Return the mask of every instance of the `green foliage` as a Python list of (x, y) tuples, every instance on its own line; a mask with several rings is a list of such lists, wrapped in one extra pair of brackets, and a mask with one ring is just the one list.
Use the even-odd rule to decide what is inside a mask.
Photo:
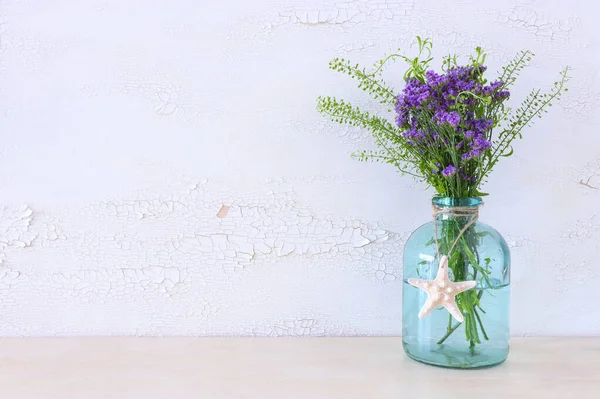
[[(522, 131), (527, 126), (532, 126), (536, 117), (541, 118), (556, 101), (559, 101), (563, 93), (567, 91), (566, 84), (569, 80), (568, 72), (569, 68), (565, 67), (560, 73), (560, 79), (554, 83), (552, 87), (548, 92), (544, 93), (539, 89), (533, 89), (521, 104), (514, 112), (509, 112), (502, 116), (507, 125), (498, 135), (495, 139), (492, 150), (488, 155), (486, 163), (482, 169), (481, 178), (484, 178), (488, 176), (501, 157), (508, 157), (514, 154), (514, 150), (511, 143), (518, 138), (523, 138)], [(525, 64), (531, 60), (531, 56), (525, 57), (521, 56), (514, 66), (508, 78), (513, 80), (506, 81), (505, 86), (512, 84), (515, 78), (515, 74), (523, 68)]]
[(374, 97), (373, 98), (383, 104), (393, 106), (396, 100), (396, 96), (392, 89), (388, 88), (383, 79), (379, 78), (377, 73), (370, 73), (364, 68), (360, 68), (358, 64), (353, 65), (350, 61), (337, 58), (332, 60), (329, 65), (332, 70), (347, 74), (352, 78), (358, 80), (358, 87)]
[(362, 161), (371, 161), (387, 163), (395, 166), (402, 172), (418, 178), (423, 178), (414, 167), (414, 161), (409, 147), (405, 145), (406, 139), (400, 134), (400, 130), (384, 118), (374, 115), (348, 103), (343, 100), (338, 100), (333, 97), (327, 97), (319, 96), (317, 102), (317, 109), (322, 113), (330, 117), (331, 120), (338, 123), (363, 128), (371, 132), (380, 150), (376, 151), (361, 151), (353, 154), (353, 157)]
[[(431, 40), (417, 37), (418, 54), (412, 58), (399, 53), (393, 53), (376, 62), (372, 69), (363, 68), (345, 59), (334, 59), (329, 65), (331, 69), (348, 75), (357, 82), (357, 86), (390, 111), (395, 108), (399, 117), (396, 123), (334, 97), (320, 96), (317, 102), (317, 110), (335, 122), (368, 130), (374, 137), (377, 149), (372, 151), (364, 150), (352, 154), (355, 159), (391, 164), (400, 171), (427, 183), (441, 196), (458, 197), (485, 196), (480, 188), (501, 157), (512, 156), (514, 139), (522, 138), (524, 127), (532, 125), (536, 117), (541, 117), (565, 92), (568, 79), (568, 67), (562, 71), (559, 79), (548, 92), (534, 89), (515, 110), (505, 107), (504, 102), (508, 97), (507, 91), (516, 81), (522, 70), (531, 62), (533, 55), (530, 51), (522, 51), (502, 69), (498, 81), (488, 85), (483, 75), (486, 53), (478, 46), (463, 69), (456, 55), (448, 55), (442, 59), (442, 70), (446, 72), (445, 80), (434, 74), (428, 74), (432, 47)], [(441, 236), (429, 241), (426, 245), (436, 246), (439, 253), (446, 253), (455, 281), (477, 280), (484, 286), (491, 287), (491, 258), (481, 258), (478, 252), (478, 241), (488, 233), (479, 233), (461, 217), (451, 217), (441, 220)], [(448, 329), (437, 343), (441, 344), (463, 324), (466, 341), (472, 350), (484, 340), (489, 339), (479, 314), (485, 312), (481, 305), (481, 298), (486, 290), (479, 288), (460, 293), (457, 297), (457, 305), (464, 316), (464, 323), (453, 324), (449, 315)], [(407, 86), (399, 100), (397, 91), (387, 85), (381, 75), (385, 67), (398, 59), (409, 64), (404, 76)], [(478, 150), (476, 155), (470, 154), (474, 149)], [(475, 142), (484, 142), (476, 148)]]
[[(318, 111), (329, 117), (332, 121), (368, 130), (374, 137), (377, 149), (373, 151), (364, 150), (354, 153), (353, 157), (362, 161), (382, 162), (393, 165), (401, 172), (411, 175), (433, 187), (439, 195), (455, 197), (488, 195), (480, 189), (501, 157), (512, 156), (514, 139), (521, 138), (523, 129), (533, 124), (535, 117), (541, 117), (554, 102), (558, 101), (566, 89), (568, 79), (568, 67), (561, 72), (560, 78), (546, 94), (538, 89), (532, 91), (518, 108), (512, 110), (504, 105), (502, 100), (492, 100), (492, 95), (481, 92), (463, 91), (452, 97), (454, 104), (448, 110), (460, 114), (461, 120), (471, 118), (490, 120), (494, 123), (485, 133), (485, 139), (493, 143), (479, 156), (462, 158), (458, 143), (465, 140), (463, 134), (448, 123), (435, 123), (433, 111), (429, 112), (425, 106), (418, 114), (411, 114), (411, 118), (423, 131), (435, 132), (446, 145), (417, 146), (403, 135), (408, 129), (406, 124), (398, 126), (385, 118), (365, 111), (343, 100), (321, 95), (316, 103)], [(333, 59), (329, 65), (332, 70), (346, 74), (357, 82), (357, 86), (390, 111), (398, 105), (398, 92), (388, 86), (382, 76), (385, 67), (397, 60), (403, 60), (408, 66), (404, 74), (405, 82), (413, 79), (427, 83), (426, 73), (430, 68), (432, 45), (431, 40), (417, 37), (417, 56), (409, 57), (398, 52), (386, 56), (369, 69), (342, 58)], [(502, 68), (498, 78), (503, 84), (498, 90), (506, 91), (515, 83), (521, 72), (532, 60), (534, 54), (529, 51), (521, 51), (506, 65)], [(465, 66), (472, 67), (471, 79), (480, 86), (488, 83), (479, 69), (486, 62), (486, 55), (482, 47), (477, 47)], [(449, 55), (442, 58), (442, 70), (447, 72), (459, 67), (457, 55)], [(441, 174), (440, 169), (452, 164), (462, 171), (450, 178)], [(465, 180), (464, 175), (473, 177)]]
[(528, 50), (523, 50), (518, 53), (516, 57), (511, 60), (508, 64), (501, 68), (502, 72), (498, 79), (504, 81), (504, 88), (507, 89), (513, 85), (523, 69), (530, 64), (533, 58), (534, 54)]

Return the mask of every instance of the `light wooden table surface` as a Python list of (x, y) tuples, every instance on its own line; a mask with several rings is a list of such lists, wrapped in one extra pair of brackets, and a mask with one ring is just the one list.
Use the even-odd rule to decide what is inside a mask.
[(367, 399), (390, 398), (459, 398), (464, 399), (523, 398), (538, 399), (555, 398), (600, 399), (600, 338), (527, 338), (513, 339), (509, 359), (502, 365), (490, 369), (466, 371), (443, 369), (424, 365), (408, 359), (403, 353), (400, 338), (148, 338), (60, 338), (30, 339), (0, 339), (0, 398), (12, 399), (95, 398), (141, 399), (168, 398), (276, 398), (287, 399), (354, 398)]

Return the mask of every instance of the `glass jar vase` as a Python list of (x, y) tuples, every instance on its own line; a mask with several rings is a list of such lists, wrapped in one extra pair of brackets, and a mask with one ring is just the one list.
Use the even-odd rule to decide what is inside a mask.
[(403, 264), (403, 346), (406, 354), (417, 361), (438, 366), (454, 368), (476, 368), (487, 367), (502, 363), (508, 356), (509, 344), (510, 252), (504, 239), (494, 228), (478, 221), (479, 208), (483, 201), (479, 198), (460, 198), (434, 197), (433, 202), (434, 216), (432, 221), (423, 225), (413, 232), (404, 247)]

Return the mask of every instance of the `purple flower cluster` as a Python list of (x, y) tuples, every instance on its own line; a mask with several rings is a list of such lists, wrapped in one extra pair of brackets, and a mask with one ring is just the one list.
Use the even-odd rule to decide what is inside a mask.
[[(492, 144), (489, 140), (485, 139), (485, 137), (482, 133), (478, 132), (479, 133), (472, 133), (471, 135), (473, 138), (471, 142), (470, 141), (471, 146), (470, 150), (462, 154), (461, 157), (463, 160), (467, 160), (481, 156), (486, 149), (490, 148)], [(466, 133), (464, 137), (467, 137)], [(471, 130), (467, 132), (472, 132)]]
[(453, 175), (457, 172), (457, 168), (453, 165), (451, 164), (444, 168), (441, 172), (443, 176), (448, 177)]
[(455, 111), (448, 112), (441, 110), (437, 109), (434, 117), (438, 125), (442, 125), (444, 123), (448, 123), (453, 126), (455, 127), (459, 124), (461, 120), (460, 116), (457, 111), (456, 113)]
[[(432, 169), (432, 173), (439, 173), (446, 178), (462, 172), (458, 175), (465, 180), (472, 181), (472, 177), (464, 175), (463, 168), (469, 160), (481, 157), (492, 144), (488, 138), (495, 121), (481, 116), (485, 107), (495, 106), (507, 99), (511, 93), (502, 89), (505, 83), (499, 80), (486, 85), (482, 75), (487, 68), (482, 65), (475, 67), (457, 67), (447, 70), (445, 74), (439, 74), (431, 70), (427, 71), (423, 80), (412, 78), (408, 79), (402, 93), (397, 97), (396, 114), (396, 124), (404, 130), (402, 134), (407, 140), (408, 144), (417, 147), (419, 153), (424, 154), (432, 148), (432, 159), (446, 164), (436, 163), (436, 167)], [(450, 156), (440, 158), (439, 154), (460, 154), (460, 166), (449, 163)]]

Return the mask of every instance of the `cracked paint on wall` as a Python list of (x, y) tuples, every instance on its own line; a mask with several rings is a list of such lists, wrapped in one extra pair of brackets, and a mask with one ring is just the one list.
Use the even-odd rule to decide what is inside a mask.
[(498, 21), (509, 26), (526, 30), (542, 41), (563, 43), (569, 41), (573, 28), (579, 24), (578, 18), (563, 19), (550, 17), (545, 12), (539, 12), (524, 5), (518, 5), (500, 14)]
[(395, 1), (391, 0), (377, 1), (363, 1), (351, 0), (328, 3), (329, 2), (316, 2), (312, 7), (304, 2), (298, 2), (287, 7), (282, 11), (278, 11), (279, 23), (283, 24), (288, 23), (295, 23), (309, 26), (326, 25), (350, 25), (365, 22), (378, 22), (384, 20), (396, 20), (408, 15), (414, 8), (414, 1)]
[[(238, 299), (242, 302), (233, 307), (225, 293), (235, 292), (237, 286), (251, 284), (257, 288), (268, 287), (278, 281), (253, 281), (255, 273), (280, 268), (283, 261), (292, 265), (309, 262), (300, 268), (305, 272), (320, 269), (313, 277), (332, 274), (347, 275), (344, 280), (369, 279), (375, 283), (398, 282), (401, 277), (399, 257), (408, 234), (399, 235), (360, 220), (342, 220), (330, 215), (316, 213), (299, 205), (292, 188), (276, 183), (265, 183), (269, 190), (241, 195), (220, 189), (219, 185), (198, 181), (193, 184), (185, 182), (167, 187), (168, 197), (149, 192), (140, 192), (136, 195), (147, 199), (118, 199), (97, 203), (53, 215), (61, 220), (61, 234), (64, 239), (44, 243), (36, 251), (14, 252), (7, 263), (19, 265), (34, 264), (40, 256), (58, 267), (48, 270), (22, 267), (23, 278), (17, 289), (29, 284), (36, 287), (36, 295), (56, 300), (75, 297), (77, 305), (117, 307), (124, 303), (142, 307), (150, 300), (173, 304), (167, 315), (154, 308), (146, 320), (149, 324), (157, 319), (186, 317), (201, 321), (195, 328), (196, 334), (230, 334), (222, 323), (238, 317), (245, 320), (243, 309), (263, 302), (258, 297), (269, 295), (269, 290), (259, 290)], [(23, 224), (17, 216), (29, 217), (30, 213), (24, 208), (10, 214), (15, 226)], [(307, 302), (314, 301), (314, 288), (307, 287)], [(119, 334), (135, 334), (135, 330), (114, 327)], [(4, 334), (17, 334), (13, 326), (5, 326)], [(326, 321), (321, 321), (322, 327), (313, 331), (329, 332)], [(170, 331), (154, 327), (154, 332), (166, 334)], [(330, 285), (325, 276), (320, 276), (321, 284)], [(47, 235), (56, 236), (55, 229), (49, 227)], [(78, 333), (68, 329), (52, 333)], [(230, 206), (219, 205), (226, 198)], [(245, 329), (249, 321), (240, 322)]]
[[(565, 9), (539, 2), (499, 1), (488, 7), (470, 0), (460, 2), (389, 0), (242, 2), (214, 5), (209, 14), (192, 1), (154, 3), (150, 8), (139, 3), (96, 0), (45, 3), (3, 0), (0, 9), (0, 122), (3, 126), (0, 141), (0, 330), (2, 336), (87, 335), (205, 335), (298, 336), (399, 335), (401, 328), (402, 247), (413, 230), (430, 219), (429, 191), (384, 165), (359, 163), (348, 158), (351, 152), (373, 145), (368, 132), (332, 124), (315, 112), (316, 95), (331, 93), (375, 112), (381, 112), (350, 81), (327, 69), (327, 61), (340, 55), (367, 65), (398, 48), (410, 52), (415, 34), (431, 37), (440, 53), (466, 54), (477, 44), (489, 49), (490, 70), (495, 70), (521, 48), (529, 48), (538, 56), (513, 96), (524, 97), (532, 81), (537, 87), (552, 81), (560, 64), (570, 63), (574, 70), (566, 98), (514, 148), (517, 155), (498, 170), (482, 219), (502, 231), (514, 255), (512, 329), (515, 335), (599, 334), (600, 324), (591, 305), (599, 296), (600, 266), (595, 263), (600, 229), (596, 210), (600, 192), (598, 138), (600, 85), (594, 71), (600, 66), (591, 1)], [(402, 64), (396, 63), (386, 72), (393, 84), (401, 83)]]

